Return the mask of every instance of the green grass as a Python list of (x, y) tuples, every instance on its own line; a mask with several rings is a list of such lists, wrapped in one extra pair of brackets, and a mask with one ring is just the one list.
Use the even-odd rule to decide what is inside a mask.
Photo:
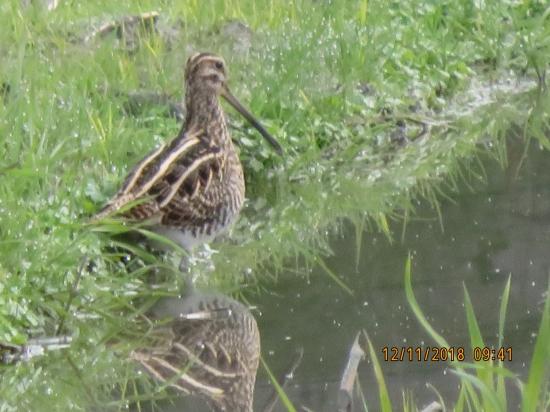
[[(311, 0), (258, 2), (252, 0), (84, 2), (63, 2), (54, 12), (19, 8), (19, 0), (11, 0), (0, 5), (3, 27), (0, 31), (1, 80), (12, 87), (0, 108), (0, 128), (3, 155), (0, 161), (0, 342), (23, 344), (29, 336), (67, 334), (76, 337), (70, 350), (53, 352), (28, 364), (1, 366), (0, 410), (62, 410), (102, 405), (123, 409), (127, 403), (159, 397), (146, 378), (136, 377), (134, 368), (107, 348), (122, 330), (131, 330), (143, 304), (156, 296), (147, 285), (149, 268), (158, 268), (164, 290), (176, 291), (180, 282), (170, 259), (165, 262), (135, 247), (136, 257), (123, 264), (128, 254), (97, 228), (85, 222), (115, 190), (127, 171), (141, 156), (176, 133), (180, 125), (164, 117), (164, 108), (151, 106), (135, 117), (124, 115), (125, 93), (139, 89), (162, 92), (182, 99), (183, 70), (187, 57), (196, 49), (221, 53), (229, 62), (232, 89), (283, 145), (286, 155), (281, 159), (236, 117), (234, 134), (246, 172), (248, 204), (232, 235), (236, 241), (216, 244), (215, 271), (200, 279), (208, 287), (231, 292), (246, 282), (251, 293), (259, 289), (258, 279), (276, 279), (277, 272), (295, 261), (318, 265), (330, 250), (327, 240), (345, 218), (359, 227), (389, 233), (387, 220), (408, 217), (418, 196), (434, 201), (456, 189), (457, 180), (483, 178), (483, 171), (477, 164), (477, 154), (491, 146), (493, 156), (505, 163), (504, 131), (516, 123), (548, 147), (543, 131), (547, 121), (548, 101), (529, 92), (514, 96), (504, 93), (493, 103), (479, 106), (462, 116), (456, 109), (474, 77), (486, 81), (525, 76), (535, 79), (550, 61), (547, 15), (542, 3), (486, 1), (481, 8), (468, 1), (370, 1), (316, 2)], [(117, 16), (157, 10), (165, 26), (178, 26), (181, 34), (169, 43), (157, 35), (143, 36), (135, 53), (128, 53), (112, 39), (85, 47), (80, 40), (93, 28)], [(246, 55), (232, 52), (232, 41), (217, 33), (227, 19), (241, 19), (253, 28), (252, 47)], [(398, 149), (390, 137), (404, 119), (417, 134), (410, 117), (434, 124), (427, 141)], [(533, 371), (534, 382), (525, 388), (532, 392), (541, 378)]]
[[(463, 359), (458, 359), (458, 352), (455, 360), (449, 360), (450, 370), (460, 378), (460, 391), (456, 400), (447, 400), (447, 404), (451, 404), (454, 411), (510, 411), (507, 401), (505, 381), (511, 381), (519, 387), (521, 392), (521, 412), (547, 411), (550, 400), (550, 299), (546, 299), (536, 340), (528, 380), (524, 382), (512, 372), (505, 368), (505, 364), (509, 362), (508, 354), (504, 353), (504, 357), (493, 360), (484, 359), (483, 354), (479, 353), (479, 360), (475, 359), (475, 348), (484, 348), (488, 346), (484, 344), (467, 289), (464, 286), (464, 300), (465, 312), (470, 338), (470, 348), (465, 349)], [(411, 256), (407, 261), (405, 273), (405, 288), (408, 301), (417, 319), (428, 334), (440, 348), (450, 348), (454, 345), (436, 332), (422, 312), (421, 305), (416, 299), (413, 291), (411, 269)], [(368, 351), (375, 371), (382, 410), (391, 411), (392, 409), (384, 378), (380, 367), (376, 350), (369, 341)], [(511, 280), (510, 276), (503, 292), (499, 313), (498, 348), (505, 348), (504, 327)], [(405, 410), (418, 410), (413, 404), (404, 402)], [(550, 281), (546, 295), (550, 297)], [(365, 404), (364, 410), (368, 409)]]

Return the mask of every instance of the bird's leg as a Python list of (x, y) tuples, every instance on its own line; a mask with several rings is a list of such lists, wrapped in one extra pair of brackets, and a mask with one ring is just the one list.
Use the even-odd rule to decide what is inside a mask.
[[(194, 252), (185, 250), (185, 255), (183, 256), (178, 268), (181, 273), (185, 276), (187, 276), (194, 273), (192, 272), (210, 272), (215, 270), (215, 267), (211, 257), (216, 251), (211, 249), (206, 243), (204, 246), (204, 250), (198, 252)], [(193, 281), (195, 281), (199, 274), (195, 273), (193, 277)]]
[(190, 264), (189, 253), (186, 253), (182, 258), (180, 263), (179, 266), (179, 271), (183, 273), (181, 274), (188, 275), (190, 274)]
[(181, 292), (182, 295), (191, 295), (196, 289), (195, 285), (196, 281), (202, 273), (209, 272), (215, 270), (213, 262), (211, 258), (212, 254), (217, 252), (209, 248), (208, 245), (204, 245), (204, 251), (197, 252), (193, 253), (192, 251), (185, 249), (185, 254), (182, 258), (178, 267), (179, 270), (183, 276), (184, 284), (184, 288)]
[(186, 273), (185, 275), (184, 273), (184, 291), (182, 292), (182, 296), (189, 296), (193, 295), (196, 291), (195, 280), (196, 282), (196, 277), (194, 276), (190, 273)]
[(184, 295), (189, 296), (193, 294), (196, 289), (195, 287), (195, 283), (197, 276), (192, 273), (191, 266), (190, 252), (186, 251), (185, 255), (183, 256), (181, 261), (179, 265), (179, 271), (183, 274), (184, 282), (184, 289), (182, 292), (182, 296)]

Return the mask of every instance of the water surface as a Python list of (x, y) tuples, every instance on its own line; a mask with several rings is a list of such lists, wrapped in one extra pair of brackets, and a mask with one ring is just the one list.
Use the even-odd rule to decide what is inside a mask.
[[(470, 348), (464, 307), (463, 284), (468, 289), (486, 345), (495, 347), (498, 342), (498, 314), (501, 298), (507, 279), (511, 275), (511, 288), (505, 327), (504, 346), (512, 348), (513, 359), (506, 366), (525, 380), (540, 319), (550, 269), (550, 178), (547, 172), (550, 155), (532, 142), (527, 157), (519, 165), (526, 146), (510, 136), (508, 165), (504, 170), (492, 160), (485, 161), (486, 181), (461, 185), (460, 192), (441, 202), (441, 224), (436, 211), (429, 204), (420, 202), (416, 214), (407, 224), (404, 237), (401, 242), (402, 223), (394, 224), (395, 241), (391, 244), (384, 234), (363, 233), (358, 262), (354, 227), (347, 227), (331, 242), (335, 254), (325, 262), (353, 291), (353, 297), (337, 285), (320, 270), (314, 270), (307, 279), (290, 274), (281, 278), (273, 291), (257, 300), (262, 312), (258, 319), (263, 337), (263, 352), (272, 368), (280, 374), (298, 346), (305, 348), (304, 358), (287, 392), (297, 407), (306, 406), (317, 411), (333, 411), (340, 375), (346, 362), (349, 348), (357, 332), (363, 329), (367, 331), (383, 360), (383, 347), (417, 347), (436, 346), (434, 342), (421, 327), (410, 309), (405, 296), (403, 283), (405, 262), (409, 252), (413, 254), (412, 270), (413, 286), (418, 302), (434, 328), (454, 347)], [(402, 389), (413, 391), (418, 407), (438, 399), (427, 384), (433, 385), (443, 396), (449, 407), (455, 402), (458, 391), (458, 380), (448, 372), (446, 363), (431, 361), (381, 362), (394, 407), (401, 407)], [(363, 363), (359, 370), (361, 383), (372, 408), (376, 409), (378, 395), (371, 363)], [(510, 410), (519, 402), (515, 385), (510, 385)], [(268, 378), (260, 376), (258, 394), (262, 394)]]

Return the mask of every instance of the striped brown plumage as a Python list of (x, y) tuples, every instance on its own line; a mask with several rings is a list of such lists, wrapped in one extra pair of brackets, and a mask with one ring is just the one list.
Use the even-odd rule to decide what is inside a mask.
[(120, 215), (134, 221), (146, 223), (153, 231), (170, 239), (189, 252), (198, 245), (210, 241), (235, 221), (244, 201), (245, 187), (242, 167), (229, 133), (224, 114), (219, 101), (219, 96), (223, 97), (253, 125), (279, 153), (283, 151), (275, 140), (234, 97), (226, 85), (226, 63), (220, 56), (204, 53), (197, 53), (189, 58), (185, 74), (186, 92), (185, 101), (186, 119), (178, 135), (171, 141), (154, 150), (142, 159), (127, 176), (119, 191), (91, 221), (96, 221), (108, 215)]
[(150, 314), (152, 318), (174, 318), (168, 323), (154, 327), (146, 337), (141, 348), (133, 350), (130, 354), (130, 359), (139, 362), (152, 376), (178, 390), (204, 397), (215, 411), (252, 412), (254, 387), (260, 354), (260, 337), (256, 321), (248, 309), (240, 303), (222, 294), (209, 292), (193, 291), (180, 298), (164, 298), (159, 301)]

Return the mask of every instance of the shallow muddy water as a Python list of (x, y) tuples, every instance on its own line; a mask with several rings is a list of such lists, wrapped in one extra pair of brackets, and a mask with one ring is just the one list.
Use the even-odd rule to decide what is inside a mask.
[[(508, 147), (508, 165), (504, 170), (492, 160), (485, 161), (487, 181), (460, 185), (459, 193), (441, 201), (442, 227), (435, 210), (426, 203), (419, 202), (416, 215), (409, 220), (401, 241), (402, 222), (391, 225), (395, 238), (392, 244), (383, 234), (363, 233), (358, 260), (354, 227), (346, 227), (331, 242), (335, 254), (324, 261), (354, 293), (350, 295), (319, 269), (314, 269), (307, 279), (293, 274), (283, 274), (276, 285), (268, 287), (269, 292), (253, 301), (259, 307), (256, 313), (262, 336), (263, 355), (277, 377), (283, 374), (300, 346), (304, 348), (303, 360), (286, 390), (297, 410), (334, 411), (339, 381), (352, 342), (358, 331), (366, 329), (377, 351), (389, 389), (393, 407), (401, 409), (403, 390), (413, 392), (416, 405), (420, 407), (438, 399), (430, 384), (442, 395), (448, 407), (454, 404), (458, 391), (458, 379), (449, 372), (445, 362), (429, 361), (384, 361), (382, 349), (386, 347), (424, 348), (437, 345), (422, 328), (409, 307), (404, 290), (405, 263), (409, 250), (413, 256), (412, 277), (414, 292), (421, 308), (435, 329), (456, 349), (461, 347), (471, 354), (464, 305), (463, 284), (468, 289), (486, 346), (496, 347), (498, 340), (498, 314), (501, 298), (507, 279), (511, 274), (511, 288), (505, 325), (504, 347), (512, 349), (512, 360), (505, 365), (521, 378), (526, 379), (549, 275), (550, 260), (550, 177), (547, 172), (550, 156), (533, 141), (520, 168), (524, 144), (511, 138)], [(378, 392), (371, 362), (363, 362), (359, 368), (359, 378), (371, 410), (378, 410)], [(256, 392), (256, 410), (260, 410), (272, 389), (263, 370), (258, 377)], [(165, 410), (201, 410), (194, 400), (187, 399)], [(515, 410), (520, 398), (513, 383), (509, 383), (510, 409)], [(279, 404), (275, 411), (286, 411)]]

